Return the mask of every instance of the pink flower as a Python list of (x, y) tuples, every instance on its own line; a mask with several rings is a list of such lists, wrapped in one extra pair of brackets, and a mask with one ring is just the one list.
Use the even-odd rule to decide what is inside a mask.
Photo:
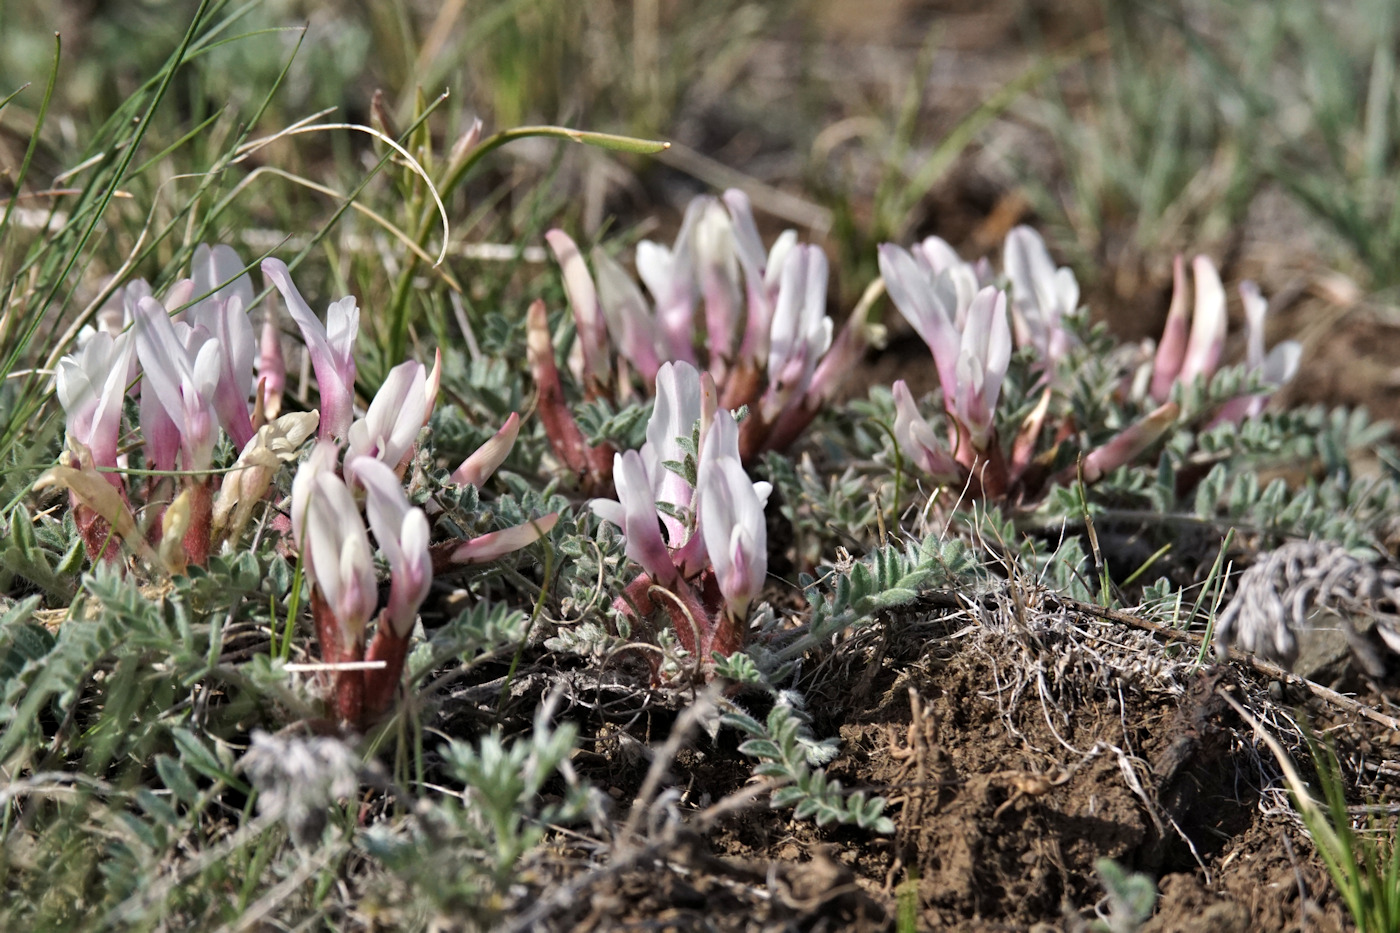
[[(702, 415), (700, 373), (690, 363), (665, 363), (657, 373), (655, 405), (646, 429), (646, 442), (641, 449), (640, 456), (648, 476), (654, 502), (664, 503), (681, 512), (689, 510), (692, 504), (692, 491), (685, 478), (665, 466), (666, 462), (682, 462), (686, 454), (677, 438), (690, 438)], [(679, 548), (690, 536), (684, 521), (661, 511), (660, 515), (671, 549)]]
[(481, 535), (466, 542), (455, 549), (451, 556), (451, 563), (470, 564), (485, 563), (525, 547), (539, 540), (553, 529), (558, 519), (558, 512), (550, 512), (536, 519), (498, 531)]
[(1244, 418), (1253, 418), (1262, 412), (1272, 393), (1292, 380), (1297, 372), (1301, 361), (1302, 345), (1294, 340), (1282, 341), (1265, 354), (1265, 322), (1269, 305), (1254, 282), (1244, 281), (1239, 287), (1246, 318), (1246, 371), (1268, 386), (1268, 391), (1232, 400), (1223, 406), (1218, 416), (1220, 420), (1238, 421)]
[(601, 249), (594, 248), (592, 255), (600, 304), (613, 345), (617, 348), (620, 364), (624, 362), (635, 368), (644, 381), (653, 381), (662, 360), (658, 352), (658, 337), (657, 324), (640, 289), (619, 263)]
[(624, 535), (626, 554), (658, 583), (673, 586), (679, 581), (678, 569), (661, 533), (651, 477), (641, 455), (637, 450), (615, 454), (613, 476), (618, 500), (593, 499), (589, 506), (598, 517), (619, 527)]
[(950, 403), (956, 396), (956, 367), (961, 338), (958, 318), (965, 315), (965, 309), (960, 309), (958, 292), (948, 269), (935, 274), (927, 262), (894, 244), (882, 244), (879, 248), (879, 267), (889, 295), (898, 310), (930, 348), (946, 400)]
[(611, 384), (610, 357), (604, 316), (594, 284), (580, 251), (574, 241), (561, 230), (553, 229), (546, 233), (546, 239), (561, 267), (563, 273), (565, 290), (575, 321), (579, 357), (574, 375), (591, 388)]
[(738, 189), (729, 189), (721, 196), (731, 220), (736, 255), (744, 273), (747, 298), (747, 320), (739, 357), (760, 365), (768, 353), (773, 321), (782, 275), (788, 258), (797, 243), (797, 231), (787, 229), (775, 241), (772, 247), (765, 253), (747, 194)]
[(979, 292), (970, 305), (960, 343), (955, 373), (956, 393), (952, 410), (959, 423), (967, 430), (975, 449), (984, 450), (990, 442), (1001, 385), (1009, 365), (1011, 350), (1011, 336), (1006, 313), (1006, 294), (998, 289), (990, 287)]
[(346, 438), (352, 422), (356, 368), (354, 348), (358, 333), (359, 309), (352, 295), (330, 304), (324, 326), (311, 310), (292, 281), (286, 264), (270, 257), (262, 262), (263, 274), (274, 284), (282, 295), (292, 316), (302, 333), (317, 379), (320, 396), (320, 438)]
[(513, 411), (503, 426), (491, 438), (475, 451), (451, 474), (452, 482), (462, 485), (473, 485), (479, 487), (488, 480), (505, 460), (513, 447), (519, 432), (520, 419), (517, 413)]
[(262, 395), (261, 402), (265, 418), (270, 420), (279, 416), (286, 382), (286, 366), (281, 344), (281, 333), (277, 323), (275, 306), (270, 302), (265, 305), (265, 315), (260, 340), (256, 372), (257, 385)]
[[(1007, 316), (1005, 293), (991, 286), (979, 290), (965, 304), (951, 267), (935, 273), (930, 263), (892, 244), (880, 246), (880, 267), (892, 300), (903, 316), (930, 347), (944, 395), (944, 406), (967, 433), (975, 452), (985, 452), (992, 440), (995, 409), (1011, 355), (1011, 334)], [(970, 466), (972, 458), (959, 449), (958, 460)], [(911, 431), (913, 420), (905, 419)]]
[(959, 464), (951, 455), (926, 420), (919, 415), (916, 404), (904, 380), (897, 380), (893, 386), (893, 393), (896, 404), (895, 436), (901, 451), (921, 469), (940, 483), (954, 483), (959, 481), (960, 473)]

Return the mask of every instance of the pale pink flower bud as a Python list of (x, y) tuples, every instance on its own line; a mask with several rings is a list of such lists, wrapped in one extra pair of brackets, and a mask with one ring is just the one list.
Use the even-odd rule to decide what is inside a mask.
[(451, 561), (458, 564), (472, 564), (489, 562), (507, 554), (526, 547), (540, 539), (552, 529), (558, 520), (558, 513), (551, 512), (531, 521), (495, 532), (484, 534), (464, 543), (453, 552)]
[(302, 545), (303, 562), (309, 579), (316, 586), (337, 624), (340, 653), (348, 655), (363, 643), (365, 628), (377, 609), (378, 593), (372, 554), (365, 526), (353, 497), (343, 481), (330, 470), (319, 469), (310, 478), (306, 498), (305, 535)]
[(651, 478), (641, 455), (637, 450), (615, 454), (613, 474), (614, 484), (618, 496), (617, 500), (593, 499), (589, 507), (602, 519), (612, 523), (621, 529), (625, 539), (626, 554), (658, 583), (669, 586), (678, 580), (678, 571), (661, 532)]
[(576, 377), (586, 382), (591, 387), (603, 386), (611, 383), (610, 352), (605, 321), (593, 280), (575, 242), (563, 230), (553, 229), (546, 233), (546, 239), (562, 269), (565, 290), (575, 321), (578, 344), (581, 350), (581, 371), (575, 372)]
[(992, 434), (994, 417), (1001, 385), (1009, 365), (1011, 350), (1011, 336), (1006, 311), (1006, 294), (998, 289), (990, 287), (979, 292), (969, 308), (965, 330), (962, 335), (957, 367), (957, 392), (953, 409), (956, 417), (967, 431), (976, 450), (985, 450)]
[(808, 389), (818, 362), (831, 346), (834, 325), (826, 312), (828, 266), (824, 254), (815, 246), (802, 245), (795, 248), (785, 264), (771, 329), (767, 367), (768, 386), (760, 406), (764, 421), (773, 421), (795, 399), (801, 399)]
[(512, 412), (502, 428), (491, 438), (468, 457), (451, 476), (452, 481), (461, 485), (472, 485), (481, 487), (507, 458), (518, 436), (520, 421), (518, 414)]
[[(59, 360), (55, 376), (57, 396), (65, 412), (67, 436), (89, 449), (95, 467), (116, 467), (123, 401), (132, 370), (134, 339), (130, 331), (114, 337), (102, 330), (91, 335), (78, 351)], [(120, 473), (105, 473), (104, 478), (119, 490), (123, 485)]]

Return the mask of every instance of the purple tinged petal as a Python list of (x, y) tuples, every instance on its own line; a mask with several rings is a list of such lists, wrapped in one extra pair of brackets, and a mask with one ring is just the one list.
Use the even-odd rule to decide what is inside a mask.
[(967, 310), (981, 286), (977, 273), (972, 266), (964, 262), (947, 242), (936, 236), (932, 236), (911, 248), (910, 252), (917, 262), (926, 268), (939, 293), (945, 307), (955, 309), (954, 320), (955, 326), (961, 331)]
[(222, 349), (222, 364), (218, 372), (213, 401), (221, 423), (240, 449), (252, 438), (253, 430), (247, 402), (253, 389), (252, 374), (256, 345), (251, 323), (240, 295), (233, 294), (226, 299), (208, 299), (186, 312), (185, 318), (191, 325), (204, 328)]
[(423, 511), (409, 503), (397, 475), (388, 465), (371, 457), (346, 458), (346, 475), (366, 490), (366, 508), (371, 528), (390, 567), (391, 588), (387, 617), (396, 634), (405, 638), (411, 630), (418, 610), (432, 583), (431, 556), (429, 549), (430, 527)]
[(275, 305), (269, 301), (265, 306), (265, 314), (259, 347), (259, 355), (256, 368), (256, 382), (262, 395), (262, 405), (264, 417), (274, 420), (280, 413), (282, 396), (285, 389), (286, 377), (286, 366), (281, 344), (281, 333), (277, 323)]
[(173, 323), (160, 303), (151, 298), (143, 298), (138, 302), (133, 330), (137, 352), (143, 368), (143, 402), (147, 390), (151, 391), (178, 431), (186, 470), (203, 470), (209, 466), (215, 441), (216, 419), (212, 401), (220, 370), (222, 354), (220, 345), (201, 330)]
[[(115, 337), (104, 331), (97, 331), (77, 351), (59, 360), (55, 374), (56, 392), (65, 413), (67, 434), (90, 450), (95, 467), (116, 467), (123, 401), (132, 368), (135, 338), (131, 332), (120, 333)], [(115, 487), (122, 488), (122, 478), (116, 473), (103, 473), (104, 478)]]
[[(714, 472), (722, 461), (730, 460), (741, 463), (739, 440), (740, 433), (738, 424), (727, 410), (716, 410), (711, 426), (703, 437), (699, 461), (697, 467), (697, 478)], [(755, 494), (762, 503), (766, 503), (772, 485), (765, 482), (752, 483)], [(696, 489), (696, 509), (702, 496), (701, 489)]]
[(144, 377), (141, 381), (139, 405), (139, 416), (141, 433), (146, 453), (147, 467), (158, 471), (170, 471), (175, 469), (180, 443), (180, 432), (174, 421), (166, 411), (154, 389), (148, 387)]
[(725, 456), (713, 461), (705, 474), (701, 476), (700, 528), (717, 582), (731, 617), (742, 619), (746, 617), (749, 604), (761, 591), (766, 578), (767, 562), (766, 526), (763, 513), (764, 505), (738, 458)]
[(358, 308), (353, 297), (347, 297), (329, 306), (326, 324), (322, 324), (302, 297), (292, 281), (285, 262), (270, 258), (262, 262), (263, 274), (274, 284), (282, 295), (290, 313), (301, 331), (316, 374), (320, 394), (321, 414), (320, 433), (323, 438), (344, 438), (353, 419), (354, 380), (356, 372), (353, 350), (358, 331)]
[(504, 461), (512, 449), (519, 433), (520, 419), (517, 413), (512, 412), (502, 428), (468, 457), (451, 476), (452, 481), (461, 485), (473, 485), (479, 487), (485, 483)]
[(1005, 292), (990, 286), (978, 294), (970, 307), (959, 356), (957, 393), (952, 411), (967, 430), (975, 448), (984, 451), (990, 439), (1001, 384), (1009, 364), (1011, 345), (1010, 328), (1007, 320)]
[(365, 627), (377, 608), (378, 590), (367, 532), (355, 502), (344, 482), (330, 471), (321, 471), (314, 476), (308, 498), (305, 525), (306, 534), (303, 556), (308, 576), (321, 593), (339, 626), (343, 647), (350, 647), (362, 641)]
[(654, 298), (659, 335), (666, 348), (665, 355), (672, 359), (695, 362), (694, 339), (694, 309), (698, 286), (692, 242), (695, 227), (706, 207), (706, 198), (695, 198), (689, 205), (675, 243), (670, 249), (646, 240), (638, 244), (636, 258), (638, 272)]
[(294, 541), (302, 550), (306, 547), (304, 535), (307, 512), (317, 477), (323, 473), (336, 473), (340, 446), (336, 442), (322, 439), (313, 448), (311, 452), (299, 467), (293, 479), (291, 496), (290, 515)]
[(703, 299), (709, 367), (721, 377), (734, 358), (734, 351), (738, 340), (737, 327), (741, 296), (740, 271), (736, 254), (737, 246), (733, 223), (725, 207), (715, 198), (706, 198), (691, 233), (691, 242), (694, 253), (696, 284)]
[(143, 371), (143, 396), (148, 389), (160, 403), (172, 420), (178, 423), (182, 419), (184, 406), (180, 390), (182, 374), (188, 373), (190, 369), (185, 349), (177, 336), (173, 325), (164, 308), (154, 298), (144, 297), (138, 301), (133, 329), (138, 353)]
[[(687, 362), (665, 363), (657, 372), (655, 405), (646, 429), (646, 441), (639, 454), (651, 486), (652, 499), (680, 509), (692, 508), (692, 491), (685, 478), (665, 467), (665, 461), (683, 461), (685, 453), (676, 438), (690, 437), (702, 413), (701, 380), (699, 372)], [(661, 514), (671, 547), (678, 547), (687, 539), (688, 531), (683, 522), (671, 515)]]
[(1017, 318), (1017, 338), (1036, 347), (1043, 355), (1042, 366), (1052, 370), (1071, 342), (1070, 335), (1065, 331), (1063, 319), (1077, 310), (1079, 288), (1069, 268), (1056, 268), (1042, 237), (1030, 227), (1018, 226), (1007, 235), (1004, 248), (1004, 262), (1007, 275), (1011, 282), (1013, 315)]
[(765, 266), (767, 260), (758, 229), (753, 216), (751, 202), (747, 194), (740, 189), (730, 189), (723, 192), (722, 199), (727, 208), (732, 225), (736, 256), (744, 271), (747, 280), (753, 285), (763, 282)]
[(761, 412), (764, 421), (774, 421), (792, 400), (805, 395), (819, 360), (831, 346), (833, 324), (826, 314), (826, 296), (828, 268), (824, 254), (815, 246), (799, 246), (786, 263), (776, 309), (773, 317), (767, 370), (768, 388), (762, 401)]
[(661, 533), (651, 479), (641, 456), (636, 450), (614, 455), (614, 483), (624, 514), (624, 523), (621, 527), (626, 541), (626, 555), (662, 585), (670, 585), (677, 580), (677, 570)]
[(244, 270), (244, 263), (233, 248), (223, 244), (218, 244), (211, 248), (205, 244), (200, 244), (195, 250), (191, 266), (191, 275), (194, 296), (203, 296), (191, 311), (206, 309), (237, 297), (244, 309), (251, 307), (255, 295), (251, 280)]

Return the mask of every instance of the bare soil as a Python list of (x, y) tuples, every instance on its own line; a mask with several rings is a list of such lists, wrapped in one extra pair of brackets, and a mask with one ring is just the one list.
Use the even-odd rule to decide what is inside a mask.
[[(544, 692), (562, 687), (570, 702), (560, 715), (578, 722), (586, 738), (573, 765), (612, 797), (614, 819), (606, 833), (567, 831), (528, 875), (539, 882), (507, 912), (507, 926), (556, 929), (767, 930), (917, 929), (1078, 931), (1107, 905), (1094, 862), (1105, 857), (1157, 879), (1160, 895), (1148, 931), (1320, 931), (1348, 929), (1343, 906), (1287, 799), (1276, 763), (1222, 696), (1234, 697), (1286, 745), (1305, 774), (1308, 761), (1297, 723), (1305, 718), (1337, 744), (1350, 783), (1371, 798), (1394, 794), (1400, 770), (1397, 731), (1316, 696), (1304, 685), (1276, 681), (1245, 660), (1198, 666), (1199, 644), (1126, 616), (1110, 619), (1046, 593), (1023, 605), (993, 593), (933, 594), (921, 606), (880, 619), (821, 658), (804, 679), (815, 735), (841, 737), (841, 752), (827, 771), (847, 788), (885, 796), (896, 831), (891, 835), (794, 819), (772, 808), (730, 729), (711, 736), (686, 715), (696, 693), (650, 689), (643, 671), (560, 671), (561, 658), (544, 657), (520, 682), (515, 712), (525, 719)], [(1360, 684), (1347, 673), (1362, 702), (1386, 710), (1400, 697), (1395, 685)], [(762, 718), (770, 700), (731, 690), (728, 699)]]

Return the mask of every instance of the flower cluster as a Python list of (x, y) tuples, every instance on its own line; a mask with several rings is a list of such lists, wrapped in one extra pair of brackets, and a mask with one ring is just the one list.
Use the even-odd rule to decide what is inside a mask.
[(694, 656), (707, 659), (712, 653), (730, 654), (744, 646), (749, 607), (764, 586), (767, 570), (767, 542), (764, 510), (771, 486), (748, 478), (739, 455), (741, 427), (719, 402), (714, 381), (685, 361), (660, 365), (655, 382), (656, 402), (642, 449), (615, 454), (613, 472), (618, 499), (594, 499), (590, 505), (595, 514), (624, 531), (627, 556), (643, 569), (616, 604), (618, 609), (645, 622), (659, 610), (666, 613), (681, 645)]
[[(1003, 250), (1008, 290), (997, 284), (989, 264), (965, 264), (943, 240), (933, 237), (907, 251), (891, 243), (880, 246), (880, 268), (893, 303), (932, 351), (948, 425), (946, 444), (920, 412), (905, 382), (895, 382), (896, 438), (902, 453), (938, 482), (967, 488), (974, 498), (1033, 497), (1044, 482), (1062, 482), (1079, 475), (1089, 483), (1132, 461), (1157, 442), (1182, 417), (1178, 387), (1209, 379), (1217, 372), (1226, 336), (1226, 297), (1214, 265), (1204, 255), (1194, 259), (1195, 287), (1194, 313), (1189, 309), (1183, 261), (1176, 259), (1174, 295), (1164, 333), (1144, 380), (1146, 391), (1128, 394), (1149, 409), (1105, 443), (1082, 450), (1079, 462), (1051, 476), (1032, 468), (1043, 432), (1062, 440), (1075, 432), (1067, 413), (1057, 428), (1046, 432), (1052, 399), (1062, 383), (1062, 363), (1077, 341), (1065, 324), (1077, 311), (1079, 289), (1070, 269), (1056, 268), (1039, 234), (1020, 226), (1009, 233)], [(1249, 334), (1247, 370), (1267, 388), (1265, 392), (1230, 401), (1216, 411), (1215, 418), (1236, 420), (1259, 413), (1271, 392), (1291, 379), (1298, 365), (1299, 345), (1289, 341), (1263, 354), (1263, 321), (1266, 305), (1254, 284), (1241, 285)], [(1014, 347), (1030, 348), (1041, 376), (1041, 398), (1007, 446), (997, 437), (997, 405)]]
[[(575, 242), (561, 230), (551, 230), (546, 238), (560, 265), (577, 335), (568, 365), (585, 398), (621, 402), (633, 397), (635, 373), (645, 387), (653, 384), (667, 361), (702, 367), (713, 377), (721, 407), (750, 413), (739, 427), (739, 452), (745, 463), (763, 451), (787, 447), (833, 396), (843, 375), (864, 350), (868, 337), (864, 309), (859, 309), (835, 339), (827, 305), (828, 263), (818, 247), (797, 243), (795, 231), (788, 230), (765, 252), (746, 194), (730, 189), (721, 198), (699, 197), (689, 205), (680, 232), (671, 248), (647, 240), (638, 244), (635, 261), (646, 295), (616, 260), (600, 249), (592, 251), (592, 274)], [(557, 457), (591, 489), (605, 489), (612, 465), (612, 449), (589, 446), (570, 413), (555, 361), (554, 344), (542, 303), (529, 313), (529, 361), (539, 392), (541, 415)]]
[[(431, 526), (423, 509), (410, 506), (401, 480), (435, 405), (440, 379), (440, 353), (431, 370), (413, 359), (394, 367), (358, 418), (354, 395), (359, 309), (353, 296), (330, 304), (324, 323), (305, 302), (281, 260), (265, 259), (261, 272), (281, 295), (301, 333), (318, 382), (320, 411), (281, 413), (285, 371), (275, 315), (269, 306), (260, 346), (247, 313), (255, 294), (242, 260), (226, 245), (196, 249), (191, 277), (175, 283), (158, 300), (141, 280), (128, 284), (57, 368), (55, 389), (66, 416), (66, 453), (42, 482), (66, 487), (91, 558), (117, 561), (123, 544), (150, 566), (173, 574), (203, 563), (219, 547), (233, 547), (257, 505), (266, 501), (280, 467), (296, 459), (303, 444), (319, 427), (319, 441), (295, 475), (289, 519), (274, 520), (271, 526), (288, 530), (311, 578), (313, 610), (323, 661), (353, 667), (336, 671), (335, 704), (341, 722), (358, 727), (387, 708), (399, 679), (413, 623), (436, 569), (491, 560), (532, 543), (554, 526), (557, 514), (476, 538), (430, 544)], [(499, 432), (452, 473), (452, 482), (479, 485), (506, 459), (520, 426), (513, 413)], [(121, 447), (124, 401), (135, 394), (146, 479), (138, 488), (128, 484), (129, 462)], [(214, 459), (221, 431), (240, 452), (216, 489)], [(381, 610), (369, 531), (390, 568), (387, 604)], [(367, 625), (379, 620), (367, 652), (373, 668), (362, 672)]]
[[(253, 300), (252, 285), (238, 256), (227, 246), (200, 246), (195, 251), (191, 277), (173, 284), (160, 299), (143, 280), (129, 282), (99, 318), (100, 327), (82, 335), (78, 350), (58, 362), (55, 389), (66, 415), (67, 452), (48, 478), (69, 488), (77, 521), (91, 555), (116, 560), (120, 549), (110, 539), (113, 534), (138, 553), (173, 570), (204, 562), (220, 537), (238, 528), (216, 527), (213, 477), (209, 473), (221, 428), (247, 455), (246, 467), (271, 466), (290, 458), (317, 424), (315, 411), (268, 420), (268, 401), (277, 409), (284, 377), (279, 354), (259, 353), (247, 311)], [(119, 451), (124, 400), (130, 390), (138, 399), (144, 463), (152, 473), (138, 497), (122, 475), (127, 460)], [(230, 474), (223, 487), (221, 519), (233, 517), (238, 500), (260, 498), (267, 490), (272, 474), (261, 468), (248, 475)], [(140, 530), (131, 504), (134, 498), (151, 508), (146, 520), (157, 531), (148, 536)], [(169, 309), (183, 309), (173, 319)]]

